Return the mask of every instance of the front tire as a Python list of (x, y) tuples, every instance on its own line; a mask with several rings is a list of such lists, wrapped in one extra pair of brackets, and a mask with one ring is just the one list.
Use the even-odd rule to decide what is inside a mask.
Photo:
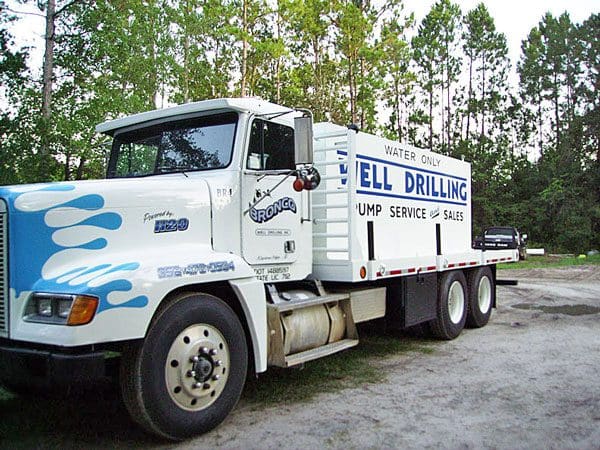
[(452, 271), (444, 273), (441, 277), (438, 290), (437, 317), (430, 324), (431, 331), (435, 337), (445, 340), (451, 340), (457, 337), (463, 329), (466, 321), (467, 305), (467, 287), (464, 274), (460, 271)]
[(472, 271), (469, 275), (468, 286), (469, 284), (469, 296), (467, 320), (466, 325), (471, 328), (479, 328), (485, 326), (488, 322), (491, 316), (492, 308), (495, 302), (495, 293), (494, 282), (492, 272), (489, 267), (482, 267)]
[(16, 383), (11, 381), (0, 379), (0, 388), (14, 395), (21, 396), (25, 397), (30, 396), (35, 394), (33, 387), (24, 384)]
[(209, 431), (222, 422), (238, 401), (244, 385), (247, 370), (248, 356), (244, 332), (237, 316), (229, 306), (218, 298), (205, 294), (186, 293), (178, 297), (161, 310), (154, 320), (144, 341), (129, 345), (124, 349), (121, 368), (121, 386), (124, 402), (132, 418), (148, 431), (171, 440), (180, 440)]

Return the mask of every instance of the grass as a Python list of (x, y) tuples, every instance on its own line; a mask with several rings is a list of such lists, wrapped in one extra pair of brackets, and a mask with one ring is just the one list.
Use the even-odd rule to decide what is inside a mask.
[(318, 394), (368, 384), (379, 383), (387, 377), (385, 371), (373, 364), (373, 360), (409, 352), (432, 353), (434, 350), (428, 341), (407, 337), (397, 337), (369, 335), (361, 338), (361, 343), (351, 350), (307, 363), (302, 370), (294, 369), (270, 369), (257, 380), (249, 380), (244, 391), (243, 399), (249, 403), (260, 405), (269, 405), (287, 402), (301, 402), (309, 400)]
[[(133, 423), (119, 397), (116, 384), (106, 383), (67, 399), (30, 396), (22, 397), (10, 394), (0, 388), (0, 449), (57, 448), (164, 448), (165, 442), (144, 433)], [(307, 363), (303, 370), (271, 368), (258, 379), (248, 379), (241, 400), (253, 409), (259, 409), (266, 406), (287, 404), (307, 401), (319, 394), (384, 381), (387, 374), (382, 360), (408, 352), (417, 352), (428, 354), (434, 352), (433, 341), (403, 336), (378, 336), (367, 330), (361, 332), (361, 343), (356, 347), (325, 358)]]
[(585, 265), (600, 265), (600, 254), (583, 258), (573, 257), (551, 256), (546, 255), (544, 256), (528, 256), (528, 259), (524, 261), (520, 261), (516, 263), (500, 264), (496, 267), (499, 269), (519, 269), (542, 268), (562, 267), (566, 266)]
[(0, 387), (0, 404), (1, 406), (1, 402), (12, 399), (15, 397), (10, 393), (2, 389), (2, 387)]

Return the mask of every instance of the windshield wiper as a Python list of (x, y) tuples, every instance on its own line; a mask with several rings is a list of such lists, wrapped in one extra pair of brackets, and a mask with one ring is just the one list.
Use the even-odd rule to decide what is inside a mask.
[(189, 171), (197, 170), (197, 168), (189, 166), (180, 165), (178, 166), (159, 166), (155, 168), (153, 175), (159, 174), (176, 173), (181, 173), (185, 176), (188, 177), (186, 172)]

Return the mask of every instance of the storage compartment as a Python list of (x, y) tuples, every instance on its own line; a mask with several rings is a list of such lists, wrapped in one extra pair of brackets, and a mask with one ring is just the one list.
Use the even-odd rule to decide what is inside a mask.
[(434, 319), (436, 316), (437, 294), (437, 274), (433, 273), (399, 278), (397, 284), (387, 288), (387, 324), (393, 329), (402, 329)]

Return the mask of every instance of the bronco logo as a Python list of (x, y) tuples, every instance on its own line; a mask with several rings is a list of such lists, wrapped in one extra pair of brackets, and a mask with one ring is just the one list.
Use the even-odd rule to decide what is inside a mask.
[(258, 223), (262, 223), (266, 222), (270, 220), (279, 214), (284, 211), (290, 211), (296, 215), (297, 210), (296, 203), (292, 198), (288, 197), (283, 197), (267, 207), (263, 209), (259, 209), (253, 208), (250, 211), (250, 217), (254, 222)]

